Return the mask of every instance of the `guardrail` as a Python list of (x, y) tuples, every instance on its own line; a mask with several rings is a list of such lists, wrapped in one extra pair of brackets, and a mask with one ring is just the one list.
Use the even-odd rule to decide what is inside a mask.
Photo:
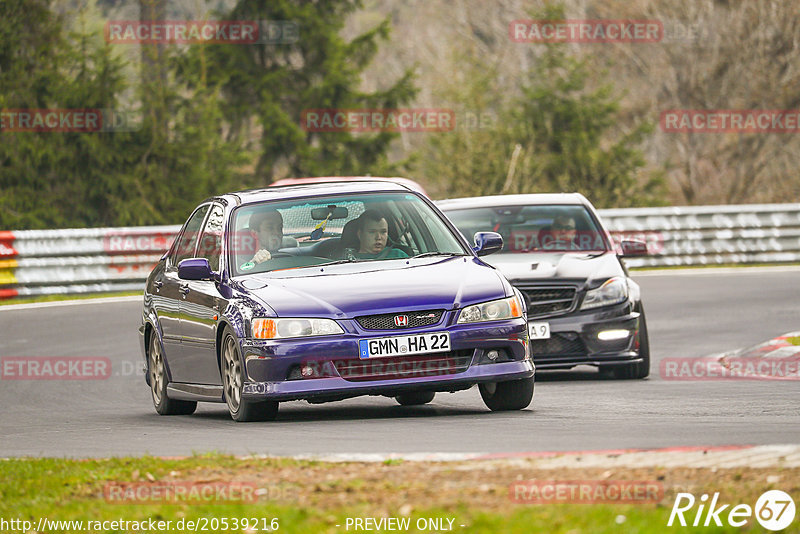
[(626, 261), (630, 267), (793, 262), (800, 261), (800, 203), (787, 204), (771, 204), (618, 209), (600, 210), (600, 216), (616, 240), (624, 237), (647, 242), (651, 256), (644, 258), (632, 258)]
[[(630, 267), (653, 266), (800, 262), (800, 204), (754, 205), (641, 208), (600, 210), (601, 217), (616, 240), (635, 239), (647, 242), (651, 256), (626, 260)], [(0, 232), (0, 299), (23, 296), (141, 290), (147, 274), (173, 240), (180, 226), (151, 226), (144, 227), (22, 231)]]
[(94, 293), (118, 291), (139, 291), (143, 289), (143, 283), (153, 266), (172, 242), (181, 226), (175, 226), (50, 230), (37, 230), (0, 232), (0, 299), (35, 295)]

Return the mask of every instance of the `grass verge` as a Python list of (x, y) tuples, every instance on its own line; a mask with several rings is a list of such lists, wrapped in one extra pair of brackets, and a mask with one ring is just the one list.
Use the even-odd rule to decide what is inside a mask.
[[(153, 531), (151, 521), (163, 521), (168, 528), (160, 531), (265, 532), (277, 525), (279, 532), (356, 532), (353, 521), (357, 518), (408, 520), (408, 527), (399, 531), (486, 533), (506, 532), (609, 533), (625, 532), (658, 533), (671, 529), (665, 527), (677, 492), (686, 491), (696, 494), (720, 492), (720, 502), (753, 506), (761, 492), (778, 488), (795, 495), (800, 488), (800, 469), (761, 468), (711, 469), (679, 468), (594, 469), (538, 469), (534, 460), (437, 463), (414, 462), (388, 463), (330, 463), (284, 459), (239, 459), (225, 455), (209, 454), (180, 459), (162, 459), (150, 457), (85, 460), (42, 459), (9, 459), (0, 461), (0, 519), (27, 521), (36, 529), (42, 517), (51, 521), (82, 521), (82, 525), (48, 524), (45, 532), (126, 532)], [(522, 480), (651, 481), (664, 488), (659, 498), (633, 504), (523, 504), (511, 502), (509, 486)], [(247, 499), (235, 501), (218, 492), (177, 495), (163, 490), (172, 487), (206, 488), (211, 485), (250, 488)], [(741, 532), (740, 528), (678, 527), (681, 532)], [(752, 519), (744, 531), (759, 532), (763, 529)], [(12, 532), (11, 524), (0, 525), (0, 530)], [(126, 520), (128, 524), (95, 523)]]

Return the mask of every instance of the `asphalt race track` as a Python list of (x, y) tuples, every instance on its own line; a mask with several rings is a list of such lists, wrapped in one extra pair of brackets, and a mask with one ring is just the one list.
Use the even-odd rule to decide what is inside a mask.
[(232, 422), (224, 404), (201, 404), (193, 416), (159, 417), (154, 411), (141, 369), (138, 335), (141, 305), (140, 301), (98, 302), (19, 309), (0, 307), (0, 357), (31, 356), (98, 356), (112, 359), (113, 376), (104, 380), (0, 380), (0, 456), (47, 456), (180, 455), (211, 451), (279, 455), (345, 453), (391, 453), (506, 452), (800, 443), (800, 381), (664, 381), (659, 375), (658, 361), (666, 357), (701, 357), (758, 343), (780, 334), (800, 330), (800, 268), (767, 268), (696, 272), (651, 271), (634, 277), (642, 285), (654, 360), (648, 381), (604, 380), (591, 368), (538, 375), (534, 403), (527, 411), (491, 414), (484, 406), (476, 388), (454, 394), (439, 393), (430, 405), (405, 409), (386, 397), (365, 397), (321, 405), (296, 402), (282, 404), (277, 422), (240, 424)]

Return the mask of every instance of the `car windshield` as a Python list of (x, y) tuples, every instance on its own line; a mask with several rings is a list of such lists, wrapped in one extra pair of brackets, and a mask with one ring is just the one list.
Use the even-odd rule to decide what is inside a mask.
[(521, 253), (547, 251), (607, 251), (607, 245), (602, 232), (587, 209), (581, 205), (540, 205), (528, 206), (520, 205), (446, 210), (446, 214), (469, 241), (476, 232), (490, 231), (500, 233), (504, 240), (503, 253)]
[(362, 193), (247, 204), (234, 210), (228, 237), (228, 256), (233, 276), (317, 266), (334, 263), (394, 260), (422, 256), (469, 254), (439, 215), (414, 193)]

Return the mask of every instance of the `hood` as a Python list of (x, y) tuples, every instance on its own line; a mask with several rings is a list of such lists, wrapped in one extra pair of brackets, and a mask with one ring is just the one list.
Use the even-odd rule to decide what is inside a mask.
[[(452, 309), (479, 302), (502, 298), (511, 294), (511, 287), (497, 271), (471, 256), (440, 259), (411, 260), (409, 264), (404, 260), (381, 262), (379, 271), (375, 262), (335, 265), (328, 268), (321, 274), (318, 269), (305, 269), (252, 276), (238, 282), (249, 294), (273, 310), (280, 317), (305, 316), (351, 318), (360, 315), (431, 309)], [(394, 269), (392, 264), (401, 266)]]
[(535, 252), (533, 253), (505, 254), (497, 254), (490, 257), (488, 263), (496, 267), (510, 282), (515, 283), (529, 281), (544, 281), (553, 280), (579, 282), (585, 282), (591, 285), (594, 280), (604, 280), (614, 276), (623, 276), (624, 273), (615, 252), (607, 252), (598, 256), (597, 253), (571, 252), (555, 252), (549, 253)]

